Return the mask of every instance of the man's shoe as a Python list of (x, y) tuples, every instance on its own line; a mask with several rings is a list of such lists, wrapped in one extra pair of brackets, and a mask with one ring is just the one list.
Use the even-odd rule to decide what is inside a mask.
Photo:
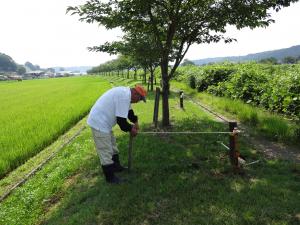
[(112, 156), (112, 159), (114, 163), (113, 162), (114, 168), (114, 172), (122, 172), (127, 170), (128, 169), (127, 167), (123, 167), (120, 163), (119, 159), (119, 155), (117, 154), (116, 154)]
[(119, 184), (124, 182), (123, 180), (119, 178), (114, 175), (114, 164), (111, 164), (107, 165), (102, 165), (103, 172), (105, 176), (106, 182), (113, 184)]

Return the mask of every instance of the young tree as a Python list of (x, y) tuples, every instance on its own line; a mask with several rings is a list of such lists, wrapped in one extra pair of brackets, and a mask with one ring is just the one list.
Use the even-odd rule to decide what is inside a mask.
[[(195, 43), (199, 44), (204, 43), (218, 42), (223, 40), (227, 43), (236, 39), (221, 35), (226, 32), (226, 25), (233, 25), (240, 29), (244, 27), (256, 28), (257, 27), (265, 27), (275, 21), (270, 18), (270, 13), (266, 10), (271, 9), (278, 11), (283, 7), (289, 6), (291, 2), (296, 2), (299, 0), (262, 0), (258, 1), (240, 0), (153, 0), (112, 0), (103, 2), (99, 0), (89, 0), (86, 4), (75, 7), (68, 7), (67, 11), (80, 16), (80, 20), (90, 23), (97, 23), (104, 26), (108, 29), (112, 29), (117, 27), (121, 28), (124, 32), (133, 34), (137, 32), (153, 36), (159, 48), (161, 73), (163, 82), (163, 88), (162, 92), (163, 100), (163, 126), (169, 126), (169, 104), (168, 100), (169, 86), (169, 81), (173, 77), (176, 70), (191, 45)], [(171, 61), (173, 61), (172, 67), (169, 67)]]

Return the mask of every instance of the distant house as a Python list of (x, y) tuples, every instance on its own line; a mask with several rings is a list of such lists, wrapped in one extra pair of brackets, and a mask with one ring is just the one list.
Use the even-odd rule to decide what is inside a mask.
[(8, 76), (7, 76), (9, 80), (13, 80), (22, 81), (22, 76), (16, 75), (10, 75)]
[(34, 78), (38, 78), (42, 77), (45, 73), (46, 72), (41, 70), (37, 70), (35, 71), (30, 71), (25, 73), (25, 76), (28, 77)]
[(0, 75), (0, 81), (4, 81), (8, 80), (8, 77), (4, 75)]
[(51, 78), (55, 77), (55, 73), (51, 72), (46, 72), (43, 76), (47, 78)]
[(15, 80), (20, 81), (24, 80), (22, 78), (22, 76), (18, 75), (14, 72), (9, 72), (11, 73), (7, 73), (2, 75), (0, 73), (0, 81)]
[(76, 74), (72, 71), (61, 71), (57, 72), (55, 76), (58, 77), (62, 77), (73, 76)]

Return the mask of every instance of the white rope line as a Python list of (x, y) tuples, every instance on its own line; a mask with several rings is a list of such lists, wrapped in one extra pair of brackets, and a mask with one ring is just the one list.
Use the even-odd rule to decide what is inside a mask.
[(222, 142), (219, 142), (220, 144), (228, 150), (229, 150), (231, 149)]
[(206, 132), (195, 132), (185, 131), (179, 132), (181, 131), (167, 132), (160, 132), (151, 131), (147, 132), (138, 132), (138, 134), (233, 134), (233, 132), (208, 132), (210, 131)]
[(254, 161), (250, 163), (245, 164), (245, 166), (246, 166), (258, 163), (259, 162), (261, 161), (259, 160), (255, 160), (257, 161)]

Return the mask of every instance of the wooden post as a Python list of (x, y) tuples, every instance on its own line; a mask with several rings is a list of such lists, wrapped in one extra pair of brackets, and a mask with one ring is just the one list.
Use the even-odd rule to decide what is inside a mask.
[(154, 123), (156, 129), (158, 121), (159, 107), (160, 93), (160, 89), (158, 86), (156, 89), (156, 93), (154, 105), (153, 123)]
[(180, 108), (183, 109), (184, 108), (183, 103), (183, 99), (184, 95), (183, 91), (180, 90), (179, 92), (180, 96)]
[(231, 165), (233, 166), (234, 172), (239, 172), (240, 167), (238, 159), (240, 154), (238, 150), (237, 141), (237, 135), (238, 137), (237, 128), (237, 122), (234, 121), (230, 122), (229, 123), (229, 131), (234, 133), (230, 134), (229, 141), (229, 146), (230, 150), (229, 154)]
[(128, 135), (130, 136), (129, 139), (128, 156), (128, 173), (132, 172), (131, 171), (132, 163), (132, 154), (133, 140), (133, 136), (130, 134)]
[(149, 77), (147, 85), (147, 90), (149, 93), (150, 87), (151, 80), (150, 77)]

